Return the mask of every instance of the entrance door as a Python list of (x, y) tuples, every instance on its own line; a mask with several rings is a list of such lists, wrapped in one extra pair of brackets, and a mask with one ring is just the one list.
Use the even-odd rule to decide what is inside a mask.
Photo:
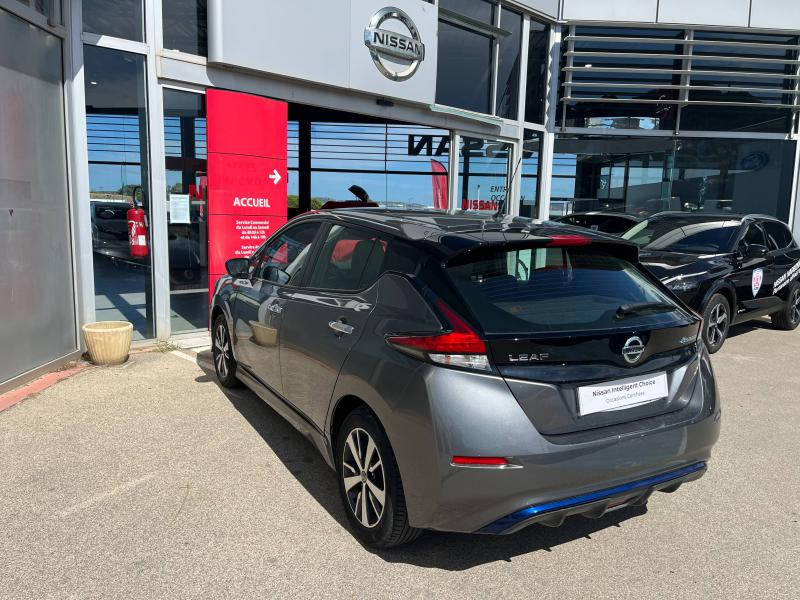
[(323, 426), (339, 372), (348, 354), (362, 334), (376, 300), (376, 292), (370, 288), (382, 270), (387, 242), (372, 232), (333, 224), (327, 234), (307, 285), (304, 289), (287, 294), (289, 300), (285, 307), (280, 339), (283, 388), (286, 398), (319, 427)]
[(167, 203), (165, 209), (168, 225), (170, 328), (172, 334), (206, 329), (208, 325), (208, 220), (206, 122), (206, 95), (164, 88), (164, 101), (165, 162), (167, 185)]

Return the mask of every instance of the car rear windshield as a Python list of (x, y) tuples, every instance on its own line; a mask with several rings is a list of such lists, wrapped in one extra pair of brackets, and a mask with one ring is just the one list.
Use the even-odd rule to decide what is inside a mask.
[(725, 219), (702, 220), (679, 218), (669, 218), (665, 219), (652, 219), (641, 222), (622, 235), (623, 239), (627, 239), (648, 250), (653, 250), (694, 254), (716, 254), (730, 252), (739, 230), (740, 222)]
[(554, 332), (579, 332), (617, 330), (623, 328), (660, 328), (685, 324), (692, 318), (630, 263), (595, 247), (551, 247), (492, 251), (467, 261), (456, 259), (445, 270), (487, 334), (532, 334)]

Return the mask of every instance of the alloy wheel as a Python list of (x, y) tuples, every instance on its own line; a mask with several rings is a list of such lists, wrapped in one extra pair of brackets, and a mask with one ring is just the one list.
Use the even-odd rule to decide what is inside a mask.
[(792, 323), (796, 323), (800, 322), (800, 288), (796, 288), (793, 293), (790, 302), (790, 318)]
[(727, 331), (728, 313), (723, 304), (719, 303), (713, 307), (709, 316), (707, 327), (707, 338), (710, 345), (717, 346), (723, 341)]
[(221, 324), (216, 329), (214, 341), (215, 359), (215, 363), (219, 377), (224, 380), (228, 375), (230, 355), (230, 345), (225, 325)]
[(379, 523), (383, 514), (386, 501), (386, 484), (382, 459), (374, 441), (367, 431), (356, 427), (349, 434), (344, 445), (342, 461), (342, 474), (346, 496), (351, 510), (359, 522), (366, 528), (373, 528)]

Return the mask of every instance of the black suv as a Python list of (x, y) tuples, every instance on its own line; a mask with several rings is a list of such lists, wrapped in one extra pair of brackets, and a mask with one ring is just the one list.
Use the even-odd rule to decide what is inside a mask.
[(621, 236), (640, 246), (642, 263), (690, 307), (702, 314), (704, 321), (703, 337), (710, 352), (714, 353), (722, 347), (731, 325), (769, 315), (774, 325), (781, 329), (794, 330), (800, 322), (800, 249), (787, 226), (776, 218), (760, 215), (737, 216), (728, 214), (718, 215), (691, 213), (661, 213), (641, 222)]

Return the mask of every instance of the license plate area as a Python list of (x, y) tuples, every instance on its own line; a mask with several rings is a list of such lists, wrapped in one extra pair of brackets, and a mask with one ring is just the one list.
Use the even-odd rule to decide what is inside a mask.
[(662, 373), (651, 374), (612, 381), (578, 388), (578, 416), (584, 416), (597, 413), (621, 410), (660, 400), (665, 398), (669, 395), (667, 373)]

